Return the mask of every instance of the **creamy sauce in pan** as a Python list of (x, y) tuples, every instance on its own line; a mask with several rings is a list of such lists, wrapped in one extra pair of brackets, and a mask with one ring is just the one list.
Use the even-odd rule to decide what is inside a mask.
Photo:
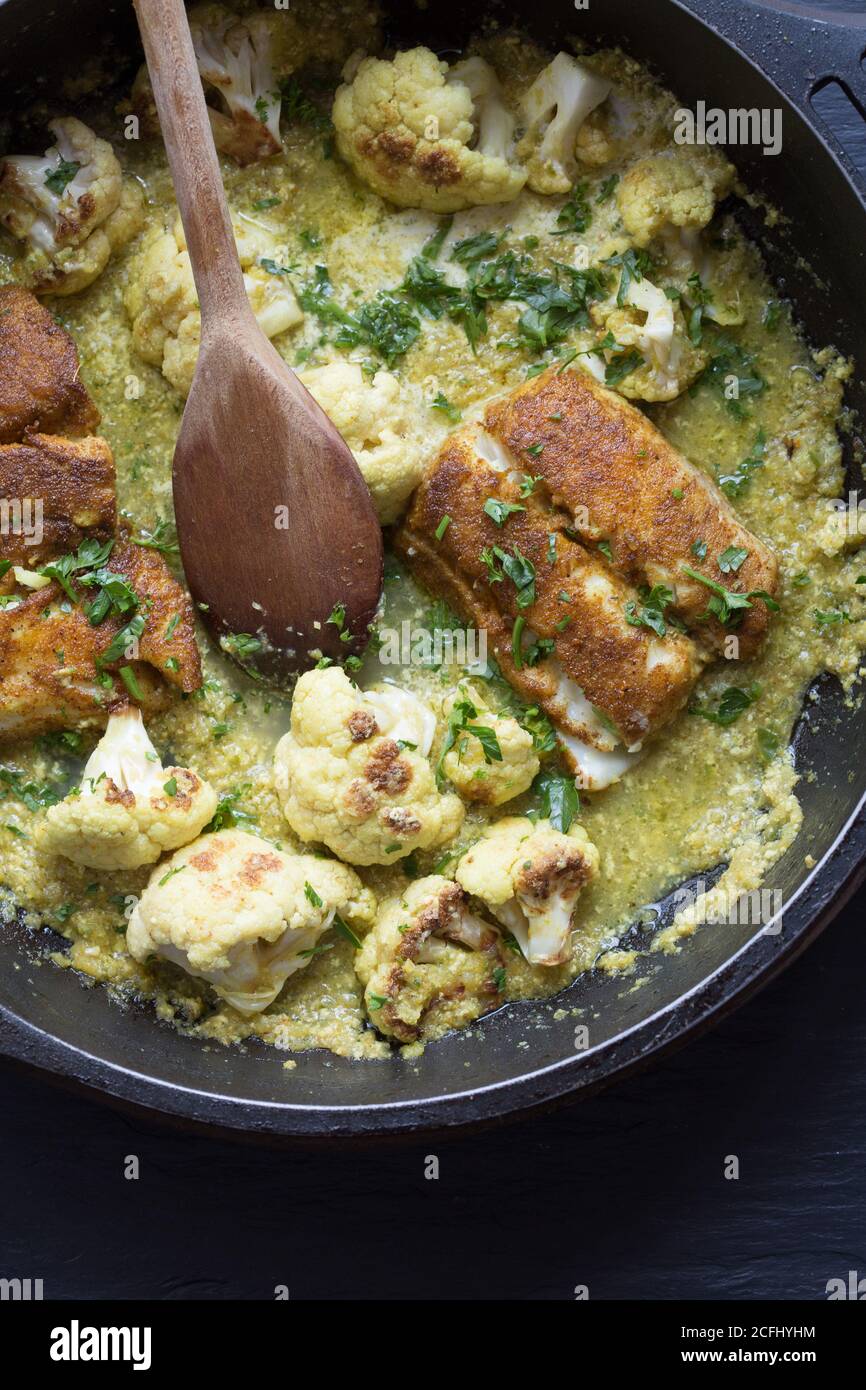
[[(777, 550), (783, 574), (782, 607), (763, 655), (734, 671), (717, 664), (698, 685), (697, 702), (715, 707), (725, 686), (761, 687), (755, 702), (728, 728), (686, 713), (656, 740), (619, 786), (583, 799), (581, 821), (601, 852), (601, 875), (580, 901), (573, 964), (557, 969), (534, 968), (509, 952), (506, 992), (509, 998), (549, 995), (601, 959), (619, 969), (631, 959), (614, 948), (640, 909), (687, 877), (730, 862), (723, 882), (733, 893), (758, 886), (765, 871), (794, 841), (801, 824), (794, 774), (784, 750), (809, 681), (829, 669), (850, 686), (859, 669), (866, 632), (862, 564), (852, 552), (827, 553), (826, 507), (842, 486), (838, 437), (845, 367), (830, 348), (810, 354), (752, 250), (744, 244), (735, 286), (746, 318), (737, 340), (754, 354), (767, 386), (735, 415), (718, 390), (705, 383), (649, 413), (668, 439), (713, 478), (733, 474), (763, 439), (763, 457), (735, 504), (747, 525)], [(289, 981), (280, 998), (262, 1015), (246, 1020), (173, 966), (140, 967), (124, 950), (125, 907), (147, 882), (147, 872), (102, 874), (37, 855), (33, 814), (10, 792), (0, 803), (0, 860), (7, 912), (21, 905), (34, 925), (49, 923), (70, 940), (70, 951), (56, 960), (120, 992), (152, 998), (159, 1017), (227, 1043), (253, 1034), (285, 1050), (325, 1047), (343, 1055), (372, 1058), (389, 1051), (366, 1021), (349, 943), (340, 938)], [(395, 210), (361, 186), (335, 156), (321, 130), (293, 124), (285, 134), (285, 157), (245, 169), (223, 164), (230, 204), (241, 219), (272, 234), (303, 281), (321, 261), (342, 293), (364, 297), (396, 284), (439, 220), (425, 213)], [(122, 292), (140, 242), (119, 254), (91, 289), (51, 306), (78, 343), (84, 377), (103, 414), (102, 429), (116, 453), (120, 505), (142, 527), (171, 516), (170, 463), (182, 405), (175, 391), (133, 352)], [(193, 766), (223, 794), (233, 792), (258, 833), (288, 847), (293, 843), (270, 784), (273, 746), (288, 725), (288, 702), (263, 692), (217, 654), (202, 635), (206, 680), (200, 695), (180, 700), (149, 729), (164, 760)], [(491, 306), (489, 334), (473, 356), (460, 325), (424, 318), (422, 337), (394, 369), (432, 401), (439, 392), (467, 416), (484, 398), (522, 382), (532, 358), (511, 344), (516, 306)], [(580, 243), (599, 246), (617, 232), (616, 200), (597, 202), (602, 178), (587, 170), (593, 223), (584, 236), (551, 236), (560, 202), (525, 192), (515, 203), (456, 215), (452, 239), (509, 224), (509, 244), (538, 237), (534, 255), (568, 259)], [(161, 145), (119, 140), (117, 118), (106, 111), (102, 129), (147, 191), (149, 225), (172, 216), (173, 196)], [(520, 36), (501, 36), (480, 46), (516, 93), (548, 59)], [(432, 604), (389, 562), (383, 624), (430, 623)], [(600, 62), (612, 78), (628, 86), (648, 122), (669, 109), (670, 101), (631, 60), (610, 52)], [(39, 743), (4, 748), (2, 762), (36, 781), (71, 779), (76, 767)], [(340, 356), (310, 314), (300, 328), (276, 341), (289, 364), (320, 365)], [(458, 669), (387, 670), (422, 695), (438, 695), (456, 684)], [(406, 873), (400, 866), (359, 872), (380, 893), (405, 887)], [(476, 838), (490, 813), (470, 809), (457, 850)], [(428, 411), (431, 453), (448, 427), (440, 411)], [(681, 919), (660, 944), (671, 946), (692, 927)], [(492, 814), (513, 814), (536, 803), (530, 794)], [(495, 682), (487, 688), (492, 703), (507, 704), (508, 688)], [(360, 683), (381, 675), (374, 653), (366, 659)], [(443, 855), (418, 854), (416, 870), (428, 873)], [(816, 613), (846, 613), (851, 621), (824, 622)], [(5, 243), (0, 276), (13, 274)], [(432, 614), (434, 626), (452, 626), (446, 615)]]

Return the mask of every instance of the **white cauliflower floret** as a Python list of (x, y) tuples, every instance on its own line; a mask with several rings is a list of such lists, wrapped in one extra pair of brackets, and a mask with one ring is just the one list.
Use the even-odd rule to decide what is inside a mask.
[(448, 738), (455, 740), (442, 759), (442, 770), (462, 796), (470, 800), (497, 806), (526, 791), (539, 771), (540, 762), (535, 752), (532, 736), (511, 716), (494, 713), (473, 688), (461, 686), (445, 703), (443, 710), (449, 726)]
[(390, 899), (382, 905), (377, 921), (356, 956), (355, 969), (365, 989), (365, 1004), (370, 1018), (379, 1032), (403, 1043), (432, 1040), (452, 1028), (462, 1027), (502, 1003), (506, 974), (498, 931), (470, 912), (460, 886), (442, 877), (434, 875), (413, 882), (402, 897)]
[[(666, 401), (676, 398), (695, 381), (707, 364), (708, 354), (690, 342), (682, 308), (644, 275), (639, 278), (633, 273), (621, 307), (614, 297), (591, 305), (590, 314), (603, 331), (599, 351), (604, 361), (618, 378), (613, 384), (618, 392), (627, 398), (651, 402)], [(627, 354), (640, 354), (628, 373), (621, 374), (616, 370), (620, 364), (629, 365)]]
[(482, 838), (461, 858), (456, 871), (457, 881), (469, 895), (482, 901), (502, 925), (512, 932), (525, 958), (533, 965), (553, 966), (568, 962), (573, 915), (580, 891), (596, 876), (600, 855), (581, 827), (573, 825), (566, 835), (554, 829), (548, 820), (534, 823), (522, 817), (508, 817), (489, 827)]
[(361, 865), (394, 863), (417, 848), (428, 849), (451, 841), (461, 829), (464, 812), (458, 797), (438, 792), (431, 766), (421, 750), (384, 734), (379, 722), (382, 711), (381, 698), (369, 698), (354, 687), (340, 667), (305, 672), (297, 683), (292, 708), (291, 729), (281, 740), (275, 752), (275, 785), (288, 824), (304, 842), (321, 842), (347, 862)]
[[(184, 397), (189, 392), (200, 347), (201, 317), (193, 274), (181, 224), (178, 218), (172, 231), (160, 233), (150, 240), (132, 267), (124, 301), (132, 326), (132, 345), (144, 360), (160, 368), (167, 379)], [(269, 271), (264, 263), (272, 261), (275, 248), (264, 233), (252, 231), (239, 222), (232, 222), (247, 294), (259, 325), (270, 339), (300, 324), (303, 315), (286, 276)]]
[[(241, 17), (220, 4), (202, 4), (190, 10), (189, 20), (198, 67), (208, 103), (208, 114), (217, 148), (243, 166), (281, 151), (280, 118), (286, 98), (292, 115), (292, 100), (310, 106), (301, 88), (286, 80), (313, 59), (318, 63), (339, 63), (361, 43), (373, 47), (378, 40), (378, 11), (373, 7), (361, 9), (350, 0), (291, 0), (291, 4), (276, 6)], [(146, 137), (159, 134), (159, 122), (147, 67), (140, 67), (132, 87), (130, 105)]]
[(713, 149), (684, 148), (650, 155), (634, 163), (619, 182), (615, 194), (625, 229), (638, 247), (645, 247), (654, 239), (673, 229), (700, 231), (708, 225), (714, 214), (717, 201), (727, 194), (733, 181), (735, 170), (720, 153)]
[(199, 70), (205, 90), (222, 100), (224, 109), (207, 108), (217, 147), (243, 165), (278, 153), (281, 148), (279, 123), (281, 100), (273, 64), (272, 46), (279, 35), (281, 17), (277, 12), (252, 14), (242, 19), (220, 4), (206, 4), (189, 11), (190, 30)]
[(523, 188), (527, 174), (511, 157), (512, 120), (503, 104), (494, 71), (479, 58), (469, 59), (449, 71), (448, 65), (425, 47), (398, 53), (392, 61), (366, 57), (343, 73), (346, 80), (336, 93), (332, 114), (339, 151), (361, 180), (383, 197), (400, 206), (446, 213), (480, 205), (512, 201)]
[(486, 156), (508, 162), (513, 153), (516, 120), (504, 104), (498, 78), (489, 63), (476, 55), (460, 62), (449, 69), (446, 78), (449, 84), (461, 84), (469, 90), (473, 104), (473, 117), (477, 132), (476, 149)]
[(156, 862), (162, 854), (194, 840), (213, 816), (219, 799), (210, 785), (188, 768), (163, 766), (149, 738), (138, 707), (130, 707), (110, 716), (107, 729), (85, 766), (80, 789), (47, 811), (42, 830), (44, 848), (90, 868), (105, 870), (135, 869)]
[(568, 54), (560, 52), (535, 80), (525, 94), (522, 103), (527, 129), (517, 148), (518, 156), (527, 162), (529, 187), (541, 194), (555, 194), (567, 192), (574, 182), (577, 172), (575, 153), (579, 133), (585, 120), (608, 96), (612, 88), (609, 82), (583, 66)]
[(380, 523), (387, 526), (398, 520), (423, 473), (426, 455), (422, 411), (409, 386), (404, 386), (389, 372), (381, 370), (369, 382), (358, 363), (336, 362), (299, 373), (300, 379), (336, 425), (352, 452), (370, 490)]
[(37, 292), (65, 295), (79, 292), (93, 282), (104, 269), (112, 253), (132, 238), (140, 229), (144, 221), (142, 189), (135, 181), (123, 179), (121, 167), (110, 145), (77, 119), (69, 116), (48, 123), (56, 142), (41, 156), (6, 157), (0, 164), (0, 223), (17, 239), (29, 244), (16, 273), (19, 281)]
[(364, 692), (365, 702), (375, 710), (376, 721), (381, 733), (398, 742), (411, 745), (425, 758), (429, 755), (436, 732), (436, 717), (432, 709), (412, 693), (390, 681), (384, 681), (379, 685)]
[(131, 956), (143, 964), (151, 955), (173, 962), (192, 975), (208, 982), (220, 997), (243, 1014), (259, 1013), (276, 999), (289, 976), (309, 964), (322, 934), (342, 915), (357, 925), (369, 925), (375, 914), (375, 898), (348, 866), (315, 856), (289, 855), (254, 836), (234, 828), (198, 838), (156, 869), (130, 920), (126, 939)]

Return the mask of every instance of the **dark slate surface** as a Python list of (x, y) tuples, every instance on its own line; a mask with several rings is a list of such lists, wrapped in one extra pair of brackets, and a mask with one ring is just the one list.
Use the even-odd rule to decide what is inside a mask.
[[(275, 1285), (288, 1285), (293, 1298), (571, 1298), (576, 1285), (587, 1285), (591, 1298), (706, 1299), (823, 1298), (828, 1279), (866, 1271), (866, 891), (856, 898), (816, 945), (779, 980), (713, 1032), (640, 1077), (582, 1104), (483, 1134), (363, 1150), (271, 1150), (177, 1133), (158, 1124), (136, 1121), (17, 1073), (0, 1070), (0, 1275), (43, 1278), (46, 1298), (271, 1298)], [(866, 169), (866, 141), (858, 117), (849, 113), (844, 137)], [(439, 1180), (423, 1177), (428, 1155), (439, 1157)], [(123, 1177), (129, 1155), (139, 1159), (139, 1180)], [(731, 1155), (739, 1159), (739, 1179), (724, 1178)]]

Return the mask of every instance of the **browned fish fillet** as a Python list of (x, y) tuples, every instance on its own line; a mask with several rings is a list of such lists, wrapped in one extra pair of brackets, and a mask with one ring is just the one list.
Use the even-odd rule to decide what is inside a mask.
[[(451, 435), (417, 493), (395, 543), (422, 584), (447, 602), (467, 622), (488, 633), (488, 646), (506, 677), (528, 702), (540, 705), (560, 731), (566, 753), (588, 786), (601, 786), (618, 777), (629, 763), (628, 753), (668, 722), (684, 705), (702, 664), (698, 649), (688, 637), (670, 627), (663, 640), (645, 626), (628, 623), (626, 605), (638, 603), (638, 595), (596, 555), (568, 536), (563, 517), (545, 510), (533, 497), (521, 498), (519, 485), (497, 457), (495, 444), (473, 425)], [(502, 560), (491, 554), (494, 546), (534, 568), (534, 600), (522, 608), (516, 583), (504, 575)], [(510, 515), (501, 528), (483, 510), (488, 499), (525, 508)], [(555, 646), (541, 651), (533, 666), (534, 644), (540, 639)], [(497, 582), (482, 554), (491, 555)]]
[(93, 434), (101, 416), (80, 378), (78, 354), (72, 338), (30, 292), (18, 286), (8, 285), (0, 288), (0, 444), (20, 441), (28, 429), (49, 432), (59, 431), (74, 436)]
[[(0, 560), (28, 569), (36, 569), (53, 557), (75, 550), (86, 536), (104, 540), (113, 536), (116, 528), (115, 469), (111, 449), (103, 438), (95, 437), (73, 440), (51, 435), (28, 434), (23, 443), (0, 445)], [(14, 586), (14, 573), (10, 571), (0, 579), (0, 589)]]
[[(725, 497), (710, 479), (673, 448), (639, 410), (580, 370), (550, 369), (506, 397), (490, 403), (485, 415), (485, 428), (502, 444), (519, 470), (540, 476), (554, 504), (565, 512), (582, 540), (591, 547), (606, 541), (612, 568), (634, 586), (664, 583), (674, 591), (673, 611), (710, 646), (720, 650), (731, 632), (714, 617), (705, 617), (712, 590), (684, 572), (685, 565), (725, 588), (744, 594), (762, 591), (774, 598), (778, 591), (778, 564), (771, 549), (743, 526)], [(765, 602), (755, 597), (733, 631), (743, 660), (755, 654), (766, 637), (770, 614)], [(718, 558), (732, 548), (748, 552), (738, 569), (722, 572)], [(704, 543), (705, 557), (699, 560), (692, 548)]]
[(105, 724), (111, 711), (130, 701), (129, 692), (117, 673), (121, 666), (131, 666), (141, 691), (144, 711), (158, 709), (168, 702), (169, 684), (189, 693), (201, 685), (200, 659), (195, 640), (192, 604), (184, 589), (176, 582), (161, 555), (120, 538), (109, 557), (108, 568), (125, 576), (136, 592), (147, 622), (135, 655), (122, 654), (105, 666), (112, 680), (106, 685), (100, 684), (98, 660), (127, 621), (115, 616), (93, 628), (83, 607), (71, 603), (56, 582), (25, 596), (21, 602), (0, 610), (0, 741), (28, 737), (54, 730)]

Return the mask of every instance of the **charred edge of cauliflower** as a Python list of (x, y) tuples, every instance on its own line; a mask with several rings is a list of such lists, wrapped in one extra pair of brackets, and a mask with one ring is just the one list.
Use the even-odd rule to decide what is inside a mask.
[(379, 1032), (406, 1044), (438, 1035), (450, 1027), (463, 1026), (503, 1002), (505, 974), (499, 931), (470, 912), (460, 886), (435, 874), (411, 884), (403, 899), (387, 903), (356, 957), (356, 971), (365, 989), (365, 1004), (370, 1018)]
[(466, 893), (483, 903), (496, 919), (513, 934), (526, 960), (532, 965), (555, 966), (566, 963), (570, 956), (570, 938), (577, 899), (585, 886), (598, 874), (599, 853), (582, 828), (574, 825), (567, 835), (555, 830), (547, 820), (533, 823), (522, 817), (508, 817), (488, 828), (481, 840), (460, 859), (455, 877)]
[(276, 999), (290, 976), (310, 964), (322, 936), (342, 913), (360, 928), (373, 922), (377, 901), (350, 867), (315, 856), (286, 854), (254, 836), (232, 828), (201, 837), (156, 869), (130, 920), (126, 941), (133, 958), (144, 964), (152, 956), (170, 962), (211, 985), (219, 997), (243, 1014), (258, 1014)]
[[(448, 719), (459, 702), (468, 700), (477, 713), (471, 717), (470, 729), (458, 730), (454, 744), (442, 759), (442, 770), (463, 797), (483, 804), (498, 806), (527, 791), (540, 767), (532, 736), (511, 715), (499, 714), (490, 709), (474, 687), (460, 686), (456, 693), (445, 701), (443, 712)], [(500, 755), (498, 759), (490, 759), (481, 740), (471, 732), (472, 725), (493, 731)]]
[(254, 13), (242, 19), (221, 5), (208, 3), (190, 11), (190, 29), (202, 84), (223, 104), (220, 110), (209, 105), (208, 112), (217, 148), (243, 165), (277, 154), (281, 149), (279, 122), (281, 99), (273, 64), (272, 52), (281, 15)]
[(410, 693), (393, 686), (366, 694), (355, 688), (339, 666), (304, 673), (296, 685), (289, 732), (280, 740), (275, 753), (275, 785), (287, 822), (302, 841), (322, 843), (342, 859), (360, 865), (395, 863), (417, 848), (428, 849), (453, 840), (462, 825), (464, 810), (458, 796), (439, 793), (426, 753), (431, 743), (430, 711)]
[(155, 863), (164, 852), (175, 849), (194, 839), (214, 815), (218, 798), (210, 785), (188, 768), (163, 767), (144, 726), (139, 708), (130, 707), (110, 716), (106, 731), (86, 764), (79, 790), (47, 811), (42, 832), (44, 847), (81, 865), (102, 870), (133, 869)]
[(525, 171), (513, 160), (513, 120), (503, 103), (496, 74), (481, 58), (471, 58), (451, 68), (427, 48), (418, 47), (386, 60), (367, 57), (344, 72), (347, 81), (337, 91), (332, 112), (338, 150), (360, 179), (379, 195), (401, 206), (448, 213), (479, 205), (512, 201), (527, 182)]
[(125, 179), (112, 147), (76, 118), (66, 117), (48, 123), (56, 142), (41, 156), (11, 156), (0, 162), (0, 222), (13, 237), (29, 244), (17, 273), (20, 281), (40, 293), (73, 294), (85, 288), (99, 276), (113, 252), (132, 238), (144, 223), (144, 199), (139, 184)]
[(408, 386), (403, 386), (389, 371), (378, 371), (369, 382), (358, 363), (336, 362), (299, 373), (299, 378), (333, 421), (351, 450), (370, 491), (379, 521), (383, 526), (395, 523), (401, 516), (411, 495), (423, 476), (426, 458), (426, 439), (420, 403), (414, 399)]
[(611, 90), (611, 83), (584, 67), (568, 54), (561, 52), (542, 71), (525, 93), (522, 103), (526, 129), (517, 147), (517, 155), (527, 163), (529, 187), (538, 193), (551, 195), (568, 192), (577, 176), (576, 147), (579, 133), (587, 117), (606, 100)]

